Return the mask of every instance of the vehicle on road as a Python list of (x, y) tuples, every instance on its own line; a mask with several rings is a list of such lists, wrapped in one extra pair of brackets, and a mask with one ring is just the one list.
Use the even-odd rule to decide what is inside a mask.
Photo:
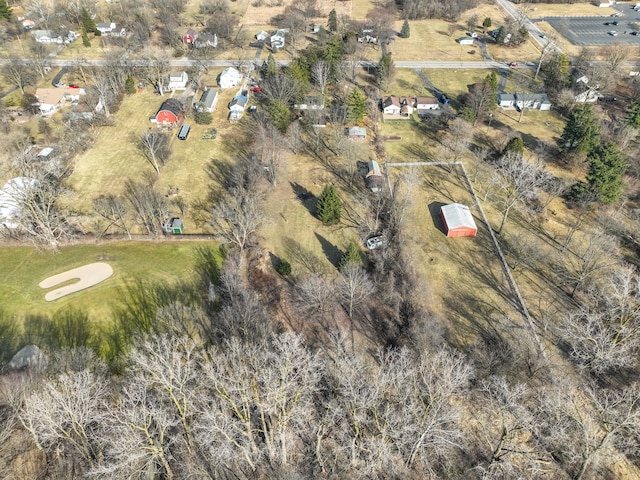
[(79, 86), (74, 84), (71, 84), (70, 83), (69, 88), (80, 88)]
[(610, 31), (607, 33), (611, 36), (616, 36), (618, 35), (617, 31), (613, 30), (611, 31)]
[(66, 84), (62, 83), (55, 83), (54, 86), (58, 88), (65, 87), (66, 87)]
[(633, 31), (629, 33), (634, 36), (640, 35), (639, 34), (640, 32), (636, 31)]
[(620, 23), (617, 21), (613, 21), (611, 24), (615, 26), (616, 26)]
[(509, 65), (511, 67), (517, 67), (518, 65), (518, 63), (516, 62), (510, 62)]
[(541, 33), (540, 32), (539, 37), (544, 39), (546, 38), (546, 34), (545, 33)]
[(385, 245), (386, 243), (383, 237), (381, 236), (376, 236), (368, 239), (365, 243), (366, 248), (370, 250), (373, 250), (381, 247)]

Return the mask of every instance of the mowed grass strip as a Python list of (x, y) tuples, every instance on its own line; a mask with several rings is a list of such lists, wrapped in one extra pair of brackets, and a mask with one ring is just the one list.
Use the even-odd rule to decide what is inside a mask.
[[(194, 278), (198, 247), (217, 247), (211, 242), (127, 242), (96, 245), (80, 245), (61, 248), (59, 252), (41, 251), (26, 247), (5, 247), (0, 250), (0, 304), (5, 312), (18, 316), (37, 313), (50, 314), (61, 308), (70, 306), (88, 310), (94, 319), (103, 319), (108, 317), (112, 305), (119, 299), (121, 290), (127, 281), (140, 280), (151, 282), (173, 283)], [(50, 276), (94, 262), (106, 262), (114, 269), (114, 275), (98, 285), (62, 298), (53, 302), (46, 302), (44, 296), (49, 291), (38, 287), (39, 282)]]

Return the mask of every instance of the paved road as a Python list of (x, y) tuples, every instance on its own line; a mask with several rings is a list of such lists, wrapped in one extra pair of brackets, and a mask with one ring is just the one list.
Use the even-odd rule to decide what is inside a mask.
[[(553, 43), (550, 39), (542, 37), (543, 33), (529, 18), (524, 20), (524, 25), (534, 41), (542, 48), (546, 47), (550, 43), (551, 47), (560, 53), (562, 53), (561, 47)], [(521, 23), (522, 15), (515, 5), (514, 5), (508, 0), (496, 0), (496, 3), (518, 23)]]
[[(454, 69), (458, 68), (467, 69), (488, 69), (505, 67), (506, 63), (493, 61), (463, 62), (458, 61), (454, 62), (426, 61), (394, 61), (395, 68), (404, 68), (413, 69), (418, 68), (441, 69)], [(172, 67), (195, 67), (199, 66), (216, 67), (221, 67), (247, 65), (251, 65), (255, 62), (251, 60), (242, 61), (234, 60), (195, 60), (187, 58), (170, 59), (168, 64)], [(107, 65), (107, 61), (102, 59), (56, 59), (49, 60), (49, 64), (53, 67), (78, 66), (94, 66), (98, 67)], [(150, 65), (151, 62), (141, 59), (127, 59), (125, 64), (135, 67), (142, 67)], [(15, 61), (28, 65), (32, 63), (30, 59), (22, 59), (14, 60), (0, 59), (0, 66)], [(359, 67), (368, 67), (372, 68), (376, 66), (378, 62), (366, 61), (358, 61)], [(277, 60), (278, 66), (287, 66), (291, 61), (289, 60)], [(262, 60), (258, 61), (261, 65)]]

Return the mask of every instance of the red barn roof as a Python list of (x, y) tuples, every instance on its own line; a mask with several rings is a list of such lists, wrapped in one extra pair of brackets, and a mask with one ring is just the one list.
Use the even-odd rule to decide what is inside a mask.
[(165, 101), (160, 107), (157, 113), (155, 118), (157, 123), (177, 123), (181, 120), (183, 115), (182, 109), (182, 105), (177, 99), (171, 98)]

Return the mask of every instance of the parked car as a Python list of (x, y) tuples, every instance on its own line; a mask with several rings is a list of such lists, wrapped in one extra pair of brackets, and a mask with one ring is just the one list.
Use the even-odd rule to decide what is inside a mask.
[(66, 87), (66, 84), (62, 83), (55, 83), (54, 86), (59, 88), (64, 87)]
[(635, 36), (639, 35), (639, 32), (637, 31), (633, 31), (631, 32), (630, 33), (630, 34)]
[(611, 24), (615, 26), (616, 26), (620, 23), (617, 21), (613, 21)]
[(539, 37), (544, 39), (546, 38), (546, 34), (544, 33), (540, 33)]
[(376, 236), (368, 239), (365, 243), (366, 248), (370, 250), (373, 250), (381, 247), (385, 245), (386, 242), (382, 236)]
[(71, 84), (70, 83), (69, 88), (80, 88), (79, 86), (74, 84)]
[(609, 31), (608, 34), (611, 36), (616, 36), (618, 35), (617, 31), (611, 30), (613, 31)]
[(517, 67), (518, 65), (518, 63), (516, 62), (510, 62), (509, 65), (511, 67)]
[(256, 92), (262, 92), (263, 90), (263, 88), (258, 86), (254, 86), (250, 88), (250, 91), (255, 93)]

